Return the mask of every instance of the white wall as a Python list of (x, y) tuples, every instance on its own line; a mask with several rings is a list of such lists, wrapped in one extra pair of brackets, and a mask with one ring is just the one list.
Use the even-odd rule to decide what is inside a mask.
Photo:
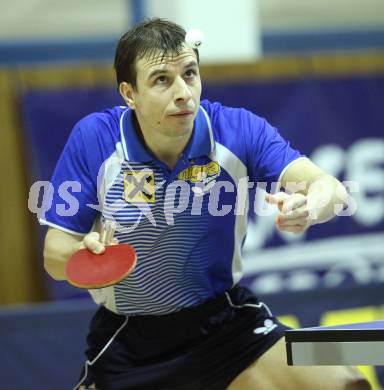
[(235, 1), (215, 0), (146, 0), (144, 8), (148, 17), (160, 16), (180, 24), (186, 29), (199, 28), (204, 32), (205, 40), (200, 50), (203, 62), (237, 62), (253, 60), (261, 56), (261, 32), (259, 18), (259, 0), (239, 0)]
[[(246, 61), (260, 56), (260, 33), (269, 32), (281, 32), (317, 30), (352, 30), (362, 28), (384, 28), (384, 0), (197, 0), (140, 0), (145, 16), (162, 16), (180, 23), (187, 28), (198, 27), (205, 31), (206, 40), (201, 49), (202, 61), (207, 62)], [(117, 37), (131, 27), (133, 21), (132, 0), (0, 0), (0, 43), (15, 40), (24, 41), (66, 39), (99, 39)]]

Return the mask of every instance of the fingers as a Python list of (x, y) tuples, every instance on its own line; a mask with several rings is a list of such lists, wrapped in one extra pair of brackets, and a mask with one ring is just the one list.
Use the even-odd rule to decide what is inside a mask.
[(283, 202), (290, 197), (290, 195), (284, 192), (279, 192), (275, 194), (266, 194), (265, 198), (268, 203), (273, 204), (277, 204)]
[(309, 215), (306, 207), (307, 203), (307, 197), (301, 193), (297, 193), (290, 195), (284, 192), (280, 192), (275, 194), (267, 194), (265, 198), (268, 203), (278, 205), (279, 210), (285, 215), (290, 216), (290, 219), (301, 217), (305, 217)]
[(304, 195), (300, 193), (296, 193), (292, 195), (284, 202), (283, 206), (282, 211), (287, 213), (291, 211), (295, 210), (307, 204), (307, 197)]
[(308, 221), (307, 217), (302, 217), (291, 219), (285, 219), (279, 215), (276, 219), (276, 224), (277, 224), (279, 228), (288, 227), (286, 226), (302, 225), (304, 226), (305, 225), (309, 222)]
[(293, 233), (298, 234), (303, 233), (307, 228), (307, 226), (299, 225), (293, 225), (295, 226), (278, 227), (281, 231)]
[(310, 225), (310, 224), (307, 218), (299, 218), (294, 220), (290, 220), (285, 222), (279, 222), (278, 218), (276, 218), (276, 227), (281, 231), (286, 232), (297, 233), (295, 234), (303, 233)]
[(272, 195), (267, 193), (266, 201), (271, 204), (275, 204), (279, 207), (280, 212), (275, 221), (278, 229), (282, 231), (297, 233), (303, 233), (309, 226), (309, 213), (307, 205), (307, 197), (301, 193), (289, 194), (282, 192), (280, 192)]
[(83, 240), (79, 245), (79, 249), (87, 249), (96, 254), (100, 254), (105, 252), (106, 245), (116, 245), (119, 243), (118, 239), (113, 237), (115, 230), (115, 223), (108, 221), (109, 222), (104, 224), (100, 234), (97, 232), (92, 232), (86, 235)]
[(116, 223), (113, 221), (107, 220), (103, 222), (103, 223), (100, 236), (100, 242), (104, 245), (109, 245), (112, 243), (114, 234), (116, 229)]
[(268, 203), (277, 205), (280, 211), (281, 211), (284, 203), (290, 196), (287, 193), (283, 192), (279, 192), (275, 194), (267, 194), (265, 198), (265, 199)]
[(309, 217), (309, 212), (307, 207), (305, 203), (303, 206), (293, 210), (289, 211), (282, 211), (279, 215), (280, 222), (292, 221), (297, 219), (301, 219), (303, 218), (308, 219)]
[(100, 241), (100, 237), (99, 233), (95, 232), (91, 232), (84, 237), (83, 242), (84, 247), (96, 254), (100, 254), (104, 252), (105, 251), (105, 247)]

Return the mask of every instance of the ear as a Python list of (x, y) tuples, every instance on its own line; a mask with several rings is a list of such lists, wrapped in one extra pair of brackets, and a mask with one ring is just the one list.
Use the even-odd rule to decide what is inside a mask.
[(119, 86), (119, 90), (120, 94), (124, 100), (128, 107), (134, 110), (136, 108), (134, 96), (134, 90), (131, 84), (126, 82), (121, 82)]

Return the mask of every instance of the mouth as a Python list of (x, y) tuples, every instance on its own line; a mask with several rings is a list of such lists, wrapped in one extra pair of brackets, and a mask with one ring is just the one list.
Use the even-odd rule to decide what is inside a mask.
[(180, 111), (179, 111), (175, 113), (170, 115), (170, 116), (180, 118), (182, 118), (190, 116), (194, 114), (194, 112), (189, 110), (182, 110)]

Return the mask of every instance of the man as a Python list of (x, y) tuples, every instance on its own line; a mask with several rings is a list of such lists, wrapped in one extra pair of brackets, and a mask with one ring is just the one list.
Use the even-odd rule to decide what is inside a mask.
[(139, 24), (120, 39), (116, 52), (115, 66), (119, 91), (128, 107), (118, 107), (87, 116), (75, 126), (56, 168), (52, 181), (55, 188), (65, 181), (77, 181), (82, 189), (73, 194), (80, 209), (71, 217), (60, 216), (54, 206), (62, 200), (55, 195), (53, 206), (42, 222), (50, 225), (46, 238), (44, 255), (46, 271), (55, 279), (65, 280), (65, 262), (78, 248), (85, 247), (98, 255), (105, 250), (98, 232), (101, 218), (114, 220), (118, 227), (115, 237), (121, 243), (127, 242), (135, 247), (138, 256), (136, 269), (129, 277), (112, 287), (90, 291), (95, 301), (101, 305), (92, 322), (88, 338), (87, 363), (80, 384), (94, 385), (101, 389), (295, 389), (369, 389), (368, 383), (351, 367), (293, 368), (286, 365), (283, 335), (286, 327), (277, 321), (267, 306), (238, 284), (242, 276), (241, 247), (246, 234), (247, 204), (242, 208), (240, 182), (246, 177), (246, 191), (256, 183), (264, 182), (270, 191), (275, 181), (292, 190), (292, 195), (282, 192), (267, 196), (267, 201), (278, 206), (280, 210), (276, 223), (280, 230), (295, 233), (303, 232), (311, 225), (328, 221), (335, 216), (335, 206), (347, 206), (347, 195), (342, 185), (293, 149), (265, 120), (245, 110), (224, 107), (218, 103), (200, 102), (201, 86), (198, 51), (185, 43), (185, 31), (178, 25), (158, 18)]

